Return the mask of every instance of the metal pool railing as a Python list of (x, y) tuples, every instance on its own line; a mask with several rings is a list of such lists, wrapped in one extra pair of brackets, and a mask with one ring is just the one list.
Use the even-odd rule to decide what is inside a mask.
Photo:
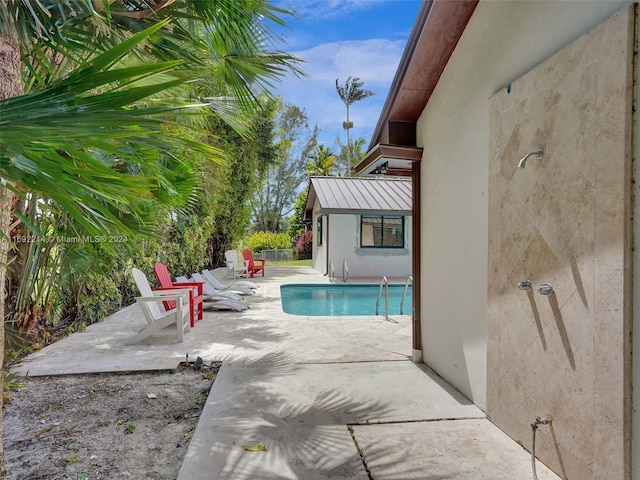
[(410, 282), (412, 285), (413, 280), (413, 276), (409, 276), (406, 281), (405, 283), (403, 292), (400, 304), (400, 315), (404, 314), (403, 313), (403, 308), (405, 299), (408, 289), (409, 284)]
[(376, 306), (376, 315), (379, 315), (379, 304), (383, 286), (385, 287), (385, 320), (389, 320), (388, 316), (389, 298), (388, 299), (389, 291), (389, 287), (387, 277), (383, 276), (380, 283), (377, 297)]

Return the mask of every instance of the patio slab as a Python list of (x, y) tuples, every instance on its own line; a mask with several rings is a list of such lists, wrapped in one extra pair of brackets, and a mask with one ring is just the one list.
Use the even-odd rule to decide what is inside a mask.
[(288, 268), (268, 267), (268, 276), (252, 279), (261, 286), (255, 295), (245, 297), (251, 309), (244, 312), (220, 311), (207, 311), (190, 332), (186, 333), (184, 343), (176, 343), (174, 326), (133, 345), (125, 344), (126, 340), (134, 336), (146, 323), (138, 306), (134, 304), (108, 317), (102, 322), (94, 324), (31, 355), (13, 367), (12, 371), (33, 376), (175, 369), (188, 355), (192, 360), (199, 356), (206, 361), (221, 361), (232, 364), (278, 364), (392, 360), (405, 360), (411, 356), (411, 321), (409, 316), (394, 316), (390, 322), (379, 316), (345, 317), (310, 317), (289, 315), (282, 311), (279, 286), (283, 283), (328, 283), (328, 279), (309, 267)]
[[(255, 366), (223, 365), (213, 386), (179, 474), (178, 480), (214, 478), (235, 480), (254, 479), (368, 479), (348, 427), (352, 424), (369, 424), (381, 422), (411, 422), (428, 419), (463, 418), (484, 418), (484, 413), (424, 365), (417, 365), (409, 361), (376, 362), (274, 366)], [(240, 446), (262, 444), (268, 449), (264, 452), (247, 452)]]
[[(419, 480), (436, 479), (475, 480), (479, 479), (508, 480), (533, 478), (530, 453), (526, 451), (487, 419), (461, 419), (455, 420), (379, 425), (360, 425), (353, 427), (354, 437), (364, 453), (364, 459), (373, 479), (378, 480)], [(536, 468), (538, 480), (560, 480), (558, 476), (541, 463), (537, 461)]]

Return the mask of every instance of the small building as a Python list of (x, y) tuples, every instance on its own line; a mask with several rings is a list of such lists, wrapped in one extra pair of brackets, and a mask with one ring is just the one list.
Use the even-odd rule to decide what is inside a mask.
[(312, 263), (314, 269), (326, 275), (335, 274), (336, 278), (351, 277), (408, 277), (411, 273), (411, 208), (412, 202), (411, 179), (369, 178), (330, 177), (310, 177), (304, 220), (312, 222), (313, 234)]

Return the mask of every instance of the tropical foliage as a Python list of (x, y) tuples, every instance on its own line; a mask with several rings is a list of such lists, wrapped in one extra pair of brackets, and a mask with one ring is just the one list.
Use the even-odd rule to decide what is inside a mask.
[(312, 259), (312, 246), (313, 236), (311, 231), (307, 231), (297, 236), (295, 240), (294, 253), (296, 260)]
[(262, 250), (283, 249), (289, 249), (292, 247), (291, 238), (289, 235), (282, 233), (276, 233), (268, 231), (260, 231), (262, 232), (257, 232), (249, 236), (244, 242), (246, 247), (253, 252), (261, 252)]
[[(48, 340), (64, 318), (72, 319), (66, 328), (76, 328), (100, 318), (132, 297), (126, 272), (133, 260), (143, 268), (154, 259), (170, 260), (177, 275), (208, 260), (206, 246), (215, 222), (201, 201), (209, 192), (200, 172), (225, 158), (215, 123), (208, 120), (211, 115), (249, 139), (252, 134), (250, 119), (261, 95), (286, 72), (299, 73), (296, 58), (268, 47), (276, 43), (268, 28), (268, 22), (280, 22), (285, 12), (262, 0), (159, 0), (67, 0), (63, 2), (6, 0), (0, 3), (0, 104), (3, 141), (0, 147), (0, 217), (4, 235), (0, 243), (0, 282), (5, 283), (7, 239), (13, 239), (9, 281), (11, 332), (28, 331), (35, 345)], [(3, 297), (0, 301), (0, 318), (6, 318)], [(4, 345), (4, 328), (0, 327), (0, 345)], [(25, 345), (13, 338), (12, 346)], [(24, 60), (22, 71), (15, 60)]]
[(221, 166), (205, 170), (204, 180), (206, 185), (205, 191), (208, 192), (204, 201), (211, 208), (213, 227), (208, 243), (209, 265), (215, 267), (224, 265), (224, 252), (235, 247), (236, 243), (245, 236), (251, 220), (251, 208), (250, 201), (255, 195), (268, 167), (276, 161), (277, 150), (274, 140), (277, 100), (262, 98), (261, 108), (256, 109), (249, 122), (251, 137), (247, 138), (239, 134), (227, 125), (216, 119), (212, 119), (211, 130), (219, 134), (219, 145), (225, 153), (225, 163)]
[(267, 165), (266, 171), (261, 185), (251, 204), (254, 227), (254, 231), (262, 231), (283, 232), (287, 230), (287, 219), (292, 212), (294, 203), (302, 183), (306, 179), (305, 170), (306, 164), (317, 143), (318, 127), (309, 128), (305, 111), (297, 106), (288, 104), (280, 104), (276, 118), (276, 128), (274, 136), (274, 140), (277, 150), (274, 162)]

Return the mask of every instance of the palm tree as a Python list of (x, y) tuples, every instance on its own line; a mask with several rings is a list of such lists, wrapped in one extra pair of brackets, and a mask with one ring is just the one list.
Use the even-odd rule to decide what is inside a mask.
[[(219, 98), (204, 98), (204, 103), (230, 122), (253, 104), (257, 94), (288, 71), (298, 72), (296, 59), (283, 52), (266, 50), (272, 38), (263, 20), (282, 22), (278, 16), (287, 13), (262, 0), (207, 1), (189, 0), (68, 0), (64, 2), (0, 0), (0, 98), (2, 141), (0, 149), (0, 286), (5, 284), (10, 215), (13, 196), (29, 191), (39, 198), (49, 198), (58, 204), (89, 233), (102, 234), (108, 231), (138, 232), (149, 228), (154, 204), (184, 199), (194, 176), (189, 163), (174, 156), (175, 149), (195, 150), (218, 159), (221, 152), (205, 145), (165, 136), (164, 126), (173, 115), (198, 108), (193, 102), (155, 101), (163, 92), (206, 77), (219, 87)], [(136, 164), (137, 176), (119, 172), (116, 165), (124, 159)], [(28, 73), (26, 86), (34, 91), (22, 97), (22, 70)], [(0, 356), (4, 347), (4, 322), (0, 321)], [(4, 318), (4, 295), (0, 295), (0, 320)], [(0, 443), (0, 479), (5, 471)], [(166, 155), (145, 157), (150, 151), (162, 151)], [(138, 59), (124, 61), (129, 51)], [(203, 50), (209, 52), (206, 62), (200, 54)], [(29, 61), (25, 68), (20, 62), (21, 56)]]
[(350, 174), (352, 168), (351, 163), (351, 153), (350, 130), (353, 126), (353, 122), (350, 121), (349, 113), (351, 104), (376, 94), (372, 91), (368, 90), (362, 88), (364, 84), (358, 77), (353, 77), (349, 76), (345, 82), (344, 86), (339, 84), (339, 79), (336, 79), (336, 89), (338, 94), (346, 107), (346, 121), (342, 124), (347, 133), (347, 152), (348, 156), (346, 175)]
[(337, 158), (328, 148), (321, 144), (317, 145), (306, 164), (307, 174), (313, 176), (328, 176), (333, 174)]

